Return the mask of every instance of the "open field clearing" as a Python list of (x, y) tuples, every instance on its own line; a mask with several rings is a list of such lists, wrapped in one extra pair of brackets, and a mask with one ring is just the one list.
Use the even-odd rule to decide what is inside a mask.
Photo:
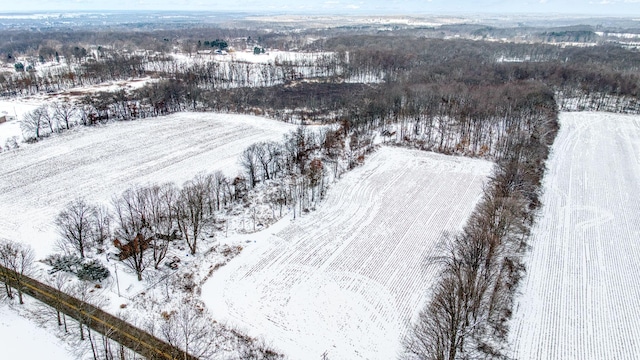
[(640, 268), (640, 203), (637, 198), (640, 191), (640, 117), (605, 113), (561, 113), (561, 129), (555, 142), (544, 185), (543, 208), (539, 221), (533, 228), (532, 249), (526, 258), (527, 274), (523, 280), (510, 335), (515, 359), (636, 359), (640, 351), (640, 312), (638, 308)]
[(23, 145), (20, 149), (0, 154), (0, 233), (2, 237), (31, 244), (40, 258), (50, 254), (56, 235), (53, 220), (68, 202), (79, 196), (86, 197), (89, 202), (109, 202), (113, 196), (136, 184), (160, 183), (171, 181), (180, 185), (200, 171), (222, 170), (227, 176), (235, 176), (240, 172), (239, 155), (248, 145), (258, 141), (277, 140), (295, 127), (281, 122), (250, 116), (202, 113), (181, 113), (165, 117), (113, 124), (100, 128), (82, 128), (30, 145)]
[(370, 157), (363, 166), (348, 173), (330, 189), (327, 198), (316, 211), (294, 220), (284, 219), (262, 233), (246, 236), (248, 241), (257, 241), (246, 248), (241, 255), (222, 268), (204, 285), (202, 297), (215, 317), (247, 330), (252, 335), (261, 336), (292, 359), (319, 359), (325, 350), (329, 359), (394, 359), (400, 349), (400, 339), (425, 299), (425, 291), (436, 275), (437, 268), (430, 265), (439, 251), (438, 243), (443, 233), (459, 231), (480, 197), (483, 184), (492, 167), (490, 162), (403, 149), (383, 147)]
[(5, 359), (38, 359), (61, 360), (71, 360), (77, 358), (69, 352), (68, 346), (54, 335), (47, 329), (42, 328), (32, 321), (18, 314), (15, 310), (11, 309), (5, 304), (0, 304), (0, 333), (3, 357)]

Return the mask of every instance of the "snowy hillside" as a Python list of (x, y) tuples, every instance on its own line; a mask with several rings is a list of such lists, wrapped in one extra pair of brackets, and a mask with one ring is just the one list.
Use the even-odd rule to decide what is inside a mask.
[(180, 185), (200, 171), (222, 170), (227, 176), (236, 176), (240, 169), (238, 162), (239, 155), (246, 147), (255, 142), (269, 140), (280, 140), (293, 126), (280, 122), (252, 116), (203, 113), (181, 113), (165, 117), (113, 124), (100, 128), (81, 128), (32, 145), (23, 145), (20, 149), (0, 154), (0, 233), (4, 238), (28, 243), (34, 247), (38, 258), (51, 254), (56, 235), (53, 220), (68, 202), (81, 195), (91, 201), (108, 203), (111, 198), (135, 184), (159, 183), (171, 181)]
[(435, 266), (429, 266), (429, 259), (438, 254), (438, 244), (443, 232), (460, 230), (481, 194), (482, 186), (491, 169), (490, 162), (403, 149), (383, 147), (368, 159), (365, 165), (350, 172), (330, 189), (328, 197), (318, 210), (295, 220), (284, 220), (263, 232), (271, 235), (261, 240), (262, 234), (246, 235), (248, 242), (259, 241), (246, 247), (242, 254), (216, 273), (203, 287), (202, 297), (215, 317), (245, 329), (253, 336), (261, 336), (292, 359), (319, 359), (325, 351), (329, 359), (391, 359), (396, 357), (400, 347), (400, 338), (425, 299), (425, 291), (435, 276)]
[(602, 113), (563, 113), (560, 118), (561, 128), (553, 148), (544, 185), (543, 209), (530, 243), (532, 248), (526, 260), (527, 274), (523, 281), (512, 326), (511, 336), (514, 359), (633, 359), (640, 353), (640, 314), (638, 310), (640, 266), (640, 254), (638, 242), (640, 237), (640, 203), (637, 198), (640, 191), (640, 117)]

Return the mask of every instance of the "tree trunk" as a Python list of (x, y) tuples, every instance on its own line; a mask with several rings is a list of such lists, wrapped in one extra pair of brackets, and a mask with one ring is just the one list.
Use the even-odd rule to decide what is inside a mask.
[(87, 328), (88, 337), (89, 339), (92, 351), (93, 357), (94, 360), (98, 360), (96, 350), (94, 345), (92, 335), (91, 337), (91, 332), (90, 328)]

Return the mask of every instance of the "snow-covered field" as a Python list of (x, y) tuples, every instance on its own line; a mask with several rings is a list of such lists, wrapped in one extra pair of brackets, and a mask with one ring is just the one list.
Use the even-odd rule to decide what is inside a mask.
[(527, 271), (517, 303), (511, 333), (514, 359), (634, 359), (640, 354), (640, 285), (640, 200), (640, 116), (617, 115), (606, 113), (561, 113), (561, 126), (548, 166), (542, 201), (544, 205), (539, 221), (533, 230), (532, 249), (526, 259)]
[(490, 162), (403, 149), (383, 147), (368, 159), (365, 165), (350, 172), (329, 190), (328, 197), (316, 211), (294, 220), (287, 218), (261, 233), (245, 236), (250, 243), (241, 254), (213, 275), (203, 287), (202, 297), (215, 317), (247, 330), (250, 335), (263, 337), (276, 348), (294, 359), (320, 359), (325, 351), (329, 359), (395, 359), (400, 347), (400, 339), (410, 321), (425, 300), (425, 292), (435, 276), (435, 268), (428, 259), (438, 254), (442, 233), (459, 231), (481, 195), (482, 186), (492, 167)]
[(36, 323), (18, 314), (17, 311), (10, 309), (8, 305), (0, 302), (0, 345), (2, 349), (2, 359), (38, 359), (61, 360), (70, 360), (75, 358), (67, 349), (66, 351), (67, 346), (63, 341), (57, 338), (51, 333), (47, 329), (39, 328)]
[(167, 117), (109, 124), (105, 127), (81, 128), (29, 145), (23, 144), (21, 149), (0, 153), (0, 237), (31, 244), (35, 248), (37, 257), (42, 258), (51, 253), (56, 235), (53, 220), (68, 202), (79, 196), (85, 197), (90, 203), (109, 202), (111, 198), (135, 184), (159, 183), (171, 181), (180, 185), (200, 171), (211, 172), (221, 169), (228, 176), (236, 176), (240, 170), (238, 162), (240, 153), (251, 143), (268, 140), (278, 140), (295, 127), (281, 122), (250, 116), (203, 113), (179, 113)]

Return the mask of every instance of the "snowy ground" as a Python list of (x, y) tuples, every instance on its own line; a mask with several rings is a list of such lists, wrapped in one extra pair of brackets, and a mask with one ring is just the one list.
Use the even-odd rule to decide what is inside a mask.
[(79, 127), (73, 130), (31, 145), (23, 144), (21, 148), (0, 154), (0, 233), (2, 237), (30, 244), (34, 247), (39, 259), (51, 253), (56, 234), (52, 221), (66, 204), (78, 196), (83, 196), (91, 203), (109, 202), (111, 198), (135, 184), (159, 183), (172, 181), (180, 185), (200, 171), (210, 172), (221, 169), (227, 176), (236, 176), (239, 171), (238, 159), (241, 152), (253, 142), (281, 139), (283, 134), (295, 128), (291, 125), (253, 116), (200, 113), (179, 113), (167, 117), (110, 124), (105, 127), (87, 128)]
[(249, 243), (240, 255), (213, 275), (203, 287), (202, 297), (215, 317), (248, 331), (250, 335), (263, 337), (276, 348), (294, 359), (319, 359), (325, 350), (329, 359), (393, 359), (400, 349), (400, 338), (425, 299), (425, 290), (435, 277), (435, 268), (426, 260), (438, 253), (438, 244), (443, 232), (460, 230), (480, 196), (482, 186), (492, 166), (489, 162), (403, 149), (383, 147), (368, 159), (363, 167), (353, 170), (330, 189), (328, 197), (318, 210), (295, 220), (286, 218), (263, 232), (246, 236)]
[(617, 115), (606, 113), (561, 113), (561, 129), (555, 142), (544, 185), (543, 208), (539, 221), (533, 230), (532, 249), (526, 259), (527, 275), (523, 281), (512, 325), (511, 336), (514, 359), (636, 359), (640, 351), (640, 312), (638, 308), (640, 268), (640, 206), (640, 116)]
[(5, 115), (10, 119), (7, 122), (0, 124), (0, 147), (4, 147), (7, 139), (16, 136), (18, 143), (23, 140), (22, 132), (20, 127), (19, 120), (22, 119), (25, 113), (32, 111), (44, 103), (40, 100), (22, 101), (10, 101), (2, 100), (0, 103), (0, 116)]
[(49, 330), (38, 327), (36, 323), (18, 314), (16, 310), (10, 308), (6, 303), (0, 302), (0, 341), (3, 359), (38, 359), (61, 360), (70, 360), (75, 358), (67, 349), (67, 345), (61, 340), (55, 337)]

